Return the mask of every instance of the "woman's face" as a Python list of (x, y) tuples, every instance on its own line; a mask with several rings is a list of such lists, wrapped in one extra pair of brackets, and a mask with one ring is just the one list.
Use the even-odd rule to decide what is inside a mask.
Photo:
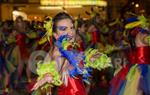
[(54, 34), (55, 39), (57, 40), (60, 36), (65, 35), (69, 35), (72, 39), (70, 40), (74, 41), (75, 39), (75, 35), (76, 35), (73, 23), (72, 22), (70, 19), (63, 19), (59, 21), (56, 23), (56, 32)]
[(79, 27), (79, 31), (82, 33), (84, 33), (86, 29), (86, 27), (84, 23), (81, 27), (80, 29)]
[(16, 24), (17, 28), (24, 28), (24, 21), (22, 19), (18, 18), (16, 20)]
[(93, 25), (92, 25), (88, 28), (88, 32), (91, 32), (96, 31), (96, 27)]

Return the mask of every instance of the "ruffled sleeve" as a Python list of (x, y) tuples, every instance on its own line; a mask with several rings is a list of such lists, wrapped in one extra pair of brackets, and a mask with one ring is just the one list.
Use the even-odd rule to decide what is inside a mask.
[(42, 88), (46, 88), (50, 86), (50, 87), (57, 86), (58, 86), (62, 84), (62, 81), (60, 79), (60, 73), (59, 75), (58, 71), (55, 66), (56, 64), (56, 62), (54, 61), (49, 62), (39, 63), (38, 62), (37, 68), (38, 80), (40, 80), (45, 77), (45, 75), (49, 74), (50, 75), (52, 76), (52, 81), (43, 85)]
[(85, 52), (85, 67), (87, 68), (91, 67), (89, 68), (93, 68), (96, 69), (101, 70), (105, 68), (113, 66), (110, 64), (111, 62), (110, 56), (109, 58), (106, 54), (103, 53), (100, 53), (100, 55), (97, 59), (96, 57), (95, 59), (92, 63), (91, 59), (93, 56), (95, 54), (99, 51), (95, 49), (89, 49), (89, 50)]

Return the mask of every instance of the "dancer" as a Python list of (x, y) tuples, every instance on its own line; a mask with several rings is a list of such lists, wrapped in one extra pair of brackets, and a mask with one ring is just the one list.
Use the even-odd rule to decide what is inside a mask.
[(150, 64), (149, 55), (150, 48), (149, 46), (150, 38), (149, 33), (147, 29), (148, 25), (148, 23), (145, 17), (143, 16), (139, 16), (137, 17), (129, 18), (125, 27), (129, 32), (129, 40), (131, 44), (132, 52), (131, 51), (129, 58), (130, 56), (130, 65), (128, 65), (118, 72), (112, 80), (111, 83), (111, 90), (109, 94), (110, 95), (149, 95), (150, 93), (150, 77), (149, 79), (150, 73), (150, 67), (149, 62)]
[(28, 44), (27, 46), (27, 39), (28, 37), (27, 32), (30, 30), (27, 30), (27, 28), (23, 19), (21, 16), (18, 16), (15, 21), (14, 24), (14, 28), (16, 32), (15, 35), (16, 42), (15, 40), (16, 44), (16, 45), (12, 51), (12, 56), (15, 56), (16, 58), (16, 63), (14, 64), (17, 64), (17, 72), (18, 80), (17, 78), (16, 82), (20, 80), (22, 77), (23, 69), (25, 66), (25, 65), (27, 66), (26, 70), (26, 74), (27, 76), (28, 82), (31, 82), (31, 73), (30, 71), (27, 62), (28, 64), (28, 59), (30, 54), (29, 53), (28, 46), (27, 48)]
[[(85, 89), (83, 82), (84, 81), (88, 83), (88, 77), (90, 76), (89, 71), (91, 71), (90, 67), (96, 68), (100, 70), (109, 66), (110, 59), (106, 55), (101, 53), (96, 50), (92, 50), (92, 49), (89, 50), (84, 53), (80, 53), (73, 48), (74, 44), (75, 37), (76, 33), (74, 27), (73, 20), (71, 16), (64, 12), (60, 12), (62, 13), (58, 13), (53, 19), (53, 26), (51, 27), (53, 32), (54, 32), (53, 35), (56, 40), (56, 42), (52, 48), (42, 64), (39, 63), (37, 67), (38, 67), (37, 72), (39, 76), (37, 82), (32, 89), (32, 90), (36, 90), (39, 88), (43, 87), (47, 88), (48, 86), (53, 87), (53, 86), (57, 86), (57, 95), (87, 95)], [(86, 65), (85, 63), (86, 61)]]
[(4, 51), (6, 47), (5, 46), (4, 40), (0, 37), (0, 77), (1, 87), (3, 87), (4, 91), (3, 93), (5, 94), (8, 93), (9, 82), (9, 78), (10, 76), (9, 71), (7, 65), (7, 64), (5, 57), (5, 53), (4, 55), (5, 51)]

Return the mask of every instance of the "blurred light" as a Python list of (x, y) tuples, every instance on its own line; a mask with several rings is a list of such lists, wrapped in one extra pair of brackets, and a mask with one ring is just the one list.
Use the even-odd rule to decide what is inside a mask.
[(107, 6), (107, 2), (103, 0), (61, 0), (63, 1), (59, 0), (40, 0), (40, 4), (43, 5), (62, 5), (60, 6), (67, 5), (69, 6), (74, 5), (94, 5), (103, 6)]
[(62, 7), (58, 6), (52, 7), (54, 6), (40, 6), (39, 9), (44, 10), (49, 10), (58, 9), (62, 9)]
[(138, 8), (139, 6), (139, 4), (135, 4), (135, 7)]
[(78, 5), (74, 6), (40, 6), (39, 9), (44, 10), (48, 10), (59, 9), (60, 10), (64, 8), (82, 8), (82, 6), (80, 5), (76, 6)]
[(15, 10), (12, 12), (13, 17), (13, 21), (14, 20), (17, 18), (15, 17), (22, 16), (25, 21), (27, 18), (27, 14), (23, 12)]
[(16, 10), (12, 12), (14, 16), (15, 15), (19, 15), (20, 14), (18, 10), (17, 12)]
[(76, 5), (72, 6), (62, 6), (65, 8), (82, 8), (82, 6), (80, 5)]
[(133, 5), (136, 3), (134, 2), (130, 3)]
[(35, 16), (34, 19), (37, 19), (37, 16)]

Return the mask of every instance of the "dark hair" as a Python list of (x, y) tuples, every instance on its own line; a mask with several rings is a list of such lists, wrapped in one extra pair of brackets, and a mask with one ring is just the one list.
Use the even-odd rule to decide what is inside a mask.
[(18, 23), (18, 19), (19, 20), (23, 21), (23, 17), (22, 16), (18, 16), (17, 18), (16, 16), (16, 20)]
[(82, 24), (83, 26), (86, 22), (82, 19), (78, 19), (77, 22), (78, 22), (78, 26), (76, 27), (81, 28), (82, 26)]
[(128, 39), (132, 50), (134, 50), (136, 48), (135, 41), (135, 36), (133, 36), (131, 32), (133, 30), (128, 30), (129, 34), (128, 35)]
[(70, 19), (73, 23), (73, 21), (72, 17), (68, 14), (64, 12), (59, 12), (61, 13), (56, 14), (53, 19), (53, 32), (56, 32), (56, 28), (57, 22), (59, 22), (61, 20), (66, 19)]

